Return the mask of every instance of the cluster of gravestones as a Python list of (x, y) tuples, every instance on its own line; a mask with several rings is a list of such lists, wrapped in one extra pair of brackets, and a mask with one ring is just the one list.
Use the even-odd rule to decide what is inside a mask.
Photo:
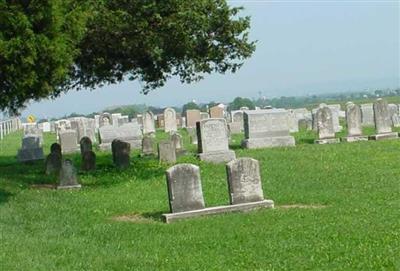
[[(395, 139), (399, 137), (398, 133), (392, 130), (393, 123), (392, 116), (393, 115), (390, 111), (388, 103), (382, 99), (378, 99), (373, 105), (373, 112), (376, 134), (368, 137), (363, 135), (362, 130), (362, 111), (360, 106), (350, 102), (346, 104), (346, 119), (348, 135), (342, 138), (341, 140), (347, 142), (351, 142), (371, 140)], [(316, 113), (316, 119), (319, 139), (315, 141), (318, 144), (339, 143), (340, 139), (335, 137), (335, 128), (333, 112), (329, 107), (324, 104), (321, 104)]]
[(162, 215), (167, 223), (186, 218), (230, 212), (247, 211), (259, 208), (273, 208), (275, 203), (271, 200), (265, 200), (262, 186), (258, 161), (250, 158), (242, 158), (233, 160), (226, 165), (228, 190), (230, 205), (221, 206), (206, 208), (203, 195), (201, 181), (200, 170), (198, 166), (190, 164), (179, 164), (167, 169), (166, 174), (169, 201), (170, 213)]

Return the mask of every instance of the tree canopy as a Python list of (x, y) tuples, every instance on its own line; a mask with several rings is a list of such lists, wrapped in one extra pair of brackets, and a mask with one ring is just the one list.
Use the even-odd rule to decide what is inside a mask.
[(238, 110), (242, 107), (247, 107), (250, 109), (255, 109), (255, 105), (254, 105), (253, 101), (248, 98), (238, 97), (236, 97), (229, 105), (229, 110)]
[(17, 110), (30, 100), (38, 100), (48, 97), (54, 98), (63, 92), (73, 89), (92, 88), (125, 80), (141, 80), (144, 94), (161, 86), (172, 76), (177, 76), (184, 82), (188, 83), (202, 79), (203, 74), (215, 72), (220, 73), (235, 72), (255, 50), (255, 43), (248, 40), (250, 18), (238, 16), (241, 8), (229, 7), (225, 0), (97, 0), (44, 0), (38, 1), (12, 0), (0, 0), (0, 109)]

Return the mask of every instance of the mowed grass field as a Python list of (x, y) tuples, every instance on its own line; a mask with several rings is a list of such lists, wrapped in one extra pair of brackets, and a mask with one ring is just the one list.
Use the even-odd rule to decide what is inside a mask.
[[(78, 173), (83, 187), (80, 191), (62, 191), (32, 188), (32, 184), (56, 182), (56, 180), (44, 175), (44, 162), (18, 164), (15, 155), (21, 143), (22, 133), (9, 134), (0, 144), (0, 260), (1, 270), (364, 270), (400, 270), (400, 140), (375, 142), (345, 143), (330, 145), (312, 145), (315, 133), (304, 131), (296, 134), (297, 147), (254, 150), (244, 150), (240, 148), (241, 135), (232, 135), (231, 146), (239, 157), (252, 157), (260, 161), (265, 198), (274, 200), (276, 208), (244, 213), (229, 214), (192, 219), (165, 225), (161, 220), (161, 214), (169, 212), (167, 190), (164, 172), (171, 165), (159, 164), (156, 157), (141, 158), (138, 151), (133, 152), (130, 170), (122, 171), (114, 169), (110, 153), (98, 152), (98, 170), (93, 173)], [(192, 163), (200, 166), (206, 206), (228, 205), (228, 191), (224, 164), (214, 165), (198, 161), (195, 157), (195, 146), (188, 144), (187, 132), (181, 131), (190, 154), (179, 158), (178, 163)], [(54, 134), (45, 134), (44, 143), (45, 154), (49, 154), (49, 147), (55, 140)], [(76, 167), (80, 166), (80, 154), (67, 156), (74, 160)], [(165, 138), (166, 134), (158, 132), (157, 139)], [(372, 134), (374, 129), (366, 129), (366, 133)]]

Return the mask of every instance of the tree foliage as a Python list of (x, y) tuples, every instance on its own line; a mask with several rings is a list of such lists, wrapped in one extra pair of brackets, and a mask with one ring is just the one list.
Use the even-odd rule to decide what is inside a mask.
[(250, 109), (254, 109), (255, 107), (253, 101), (248, 98), (237, 97), (230, 103), (229, 108), (229, 110), (238, 110), (242, 107), (246, 107)]
[(57, 97), (61, 92), (76, 88), (94, 88), (98, 86), (120, 82), (126, 79), (139, 80), (143, 83), (143, 92), (147, 94), (150, 90), (163, 86), (170, 77), (177, 76), (184, 82), (189, 83), (201, 79), (204, 74), (215, 72), (220, 73), (235, 72), (254, 51), (256, 45), (248, 40), (249, 18), (239, 16), (240, 8), (229, 7), (225, 0), (96, 0), (50, 0), (32, 1), (16, 0), (12, 1), (0, 0), (0, 109), (8, 108), (16, 110), (30, 100), (36, 100), (48, 97)]

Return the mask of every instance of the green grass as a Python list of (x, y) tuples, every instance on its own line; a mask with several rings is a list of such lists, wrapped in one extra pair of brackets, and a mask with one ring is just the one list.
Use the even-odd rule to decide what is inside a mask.
[[(161, 214), (169, 211), (164, 171), (170, 166), (158, 163), (156, 157), (140, 158), (138, 152), (133, 152), (131, 169), (120, 171), (113, 168), (111, 153), (98, 152), (98, 170), (93, 173), (79, 173), (83, 188), (79, 191), (62, 191), (30, 188), (30, 184), (56, 182), (45, 176), (43, 162), (28, 164), (17, 164), (15, 157), (22, 135), (17, 132), (0, 141), (0, 218), (1, 239), (0, 256), (1, 270), (400, 270), (400, 140), (376, 142), (344, 143), (332, 145), (312, 145), (315, 133), (303, 131), (295, 135), (298, 145), (294, 147), (257, 150), (244, 150), (240, 148), (241, 135), (232, 135), (232, 146), (238, 157), (252, 157), (260, 161), (265, 198), (275, 200), (276, 209), (191, 219), (168, 225), (161, 222)], [(194, 156), (195, 147), (189, 145), (188, 136), (183, 132), (185, 144), (191, 152), (178, 161), (200, 165), (206, 206), (228, 204), (228, 197), (224, 164), (214, 165), (198, 161)], [(113, 217), (135, 213), (139, 219), (135, 223), (115, 221)], [(49, 152), (49, 145), (56, 140), (53, 134), (45, 134), (45, 153)], [(324, 208), (281, 208), (282, 205), (326, 206)], [(75, 165), (80, 165), (80, 155), (72, 155)], [(165, 138), (165, 134), (157, 133), (157, 140)]]

